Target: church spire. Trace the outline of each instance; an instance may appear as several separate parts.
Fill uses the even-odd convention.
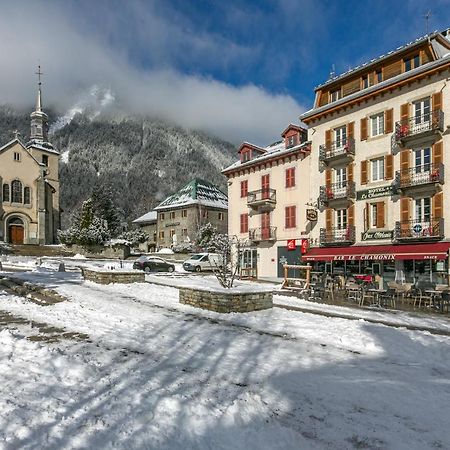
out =
[[[44,75],[41,71],[41,66],[39,65],[37,70],[36,75],[38,75],[38,91],[36,101],[36,107],[34,112],[32,112],[30,116],[31,120],[31,133],[30,137],[31,141],[41,142],[40,143],[48,141],[48,116],[42,110],[42,92],[41,85],[42,87],[41,75]]]

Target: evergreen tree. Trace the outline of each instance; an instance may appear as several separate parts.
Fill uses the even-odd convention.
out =
[[[115,201],[116,196],[110,185],[103,185],[98,181],[94,186],[91,198],[94,215],[105,223],[112,236],[116,236],[120,231],[121,220],[120,218],[118,206]]]

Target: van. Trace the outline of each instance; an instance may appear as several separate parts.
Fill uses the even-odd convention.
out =
[[[222,266],[222,259],[221,255],[214,253],[199,253],[193,255],[187,260],[183,264],[184,270],[189,271],[201,272],[202,271],[211,271],[217,268]]]

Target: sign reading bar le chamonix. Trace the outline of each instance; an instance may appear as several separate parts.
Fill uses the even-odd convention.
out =
[[[359,200],[363,200],[376,198],[386,196],[390,196],[394,194],[394,187],[391,185],[386,186],[378,187],[360,191],[357,191],[356,196],[358,201]]]

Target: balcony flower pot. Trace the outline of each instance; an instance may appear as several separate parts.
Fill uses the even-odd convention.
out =
[[[431,172],[431,180],[433,181],[437,181],[439,178],[439,170],[436,169]]]
[[[329,188],[327,188],[326,193],[327,199],[332,199],[334,196],[333,191]]]

